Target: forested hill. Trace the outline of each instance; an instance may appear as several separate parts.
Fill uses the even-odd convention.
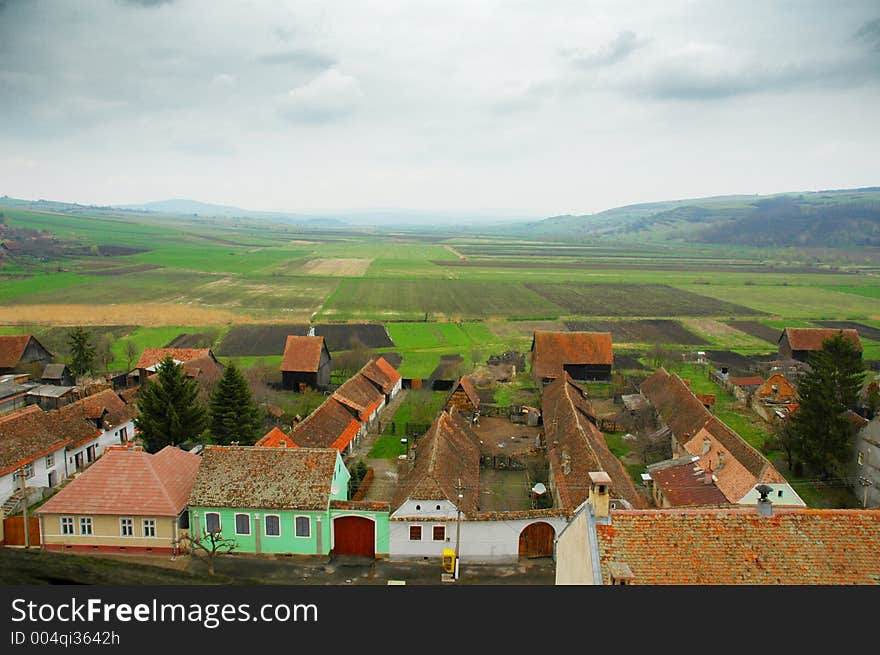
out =
[[[559,216],[528,224],[520,230],[522,235],[538,239],[571,239],[587,241],[608,239],[632,241],[683,241],[719,244],[774,247],[880,247],[880,186],[871,188],[762,196],[727,196],[626,206],[591,215],[577,216]]]

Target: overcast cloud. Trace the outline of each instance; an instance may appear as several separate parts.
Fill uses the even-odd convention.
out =
[[[175,0],[0,0],[0,194],[101,204],[139,202],[179,197],[266,210],[402,207],[425,209],[507,209],[536,216],[591,212],[634,202],[729,193],[764,193],[880,184],[875,154],[880,150],[880,8],[875,2],[579,1],[308,2]]]

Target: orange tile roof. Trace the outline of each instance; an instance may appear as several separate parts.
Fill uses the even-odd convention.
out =
[[[17,366],[32,336],[30,335],[9,335],[7,336],[0,336],[0,368],[13,368]]]
[[[320,366],[321,354],[324,347],[324,338],[320,336],[299,336],[291,335],[287,337],[280,370],[290,372],[317,372]]]
[[[605,471],[612,479],[611,492],[614,497],[624,499],[634,507],[643,507],[645,503],[636,490],[629,475],[621,463],[609,450],[603,434],[594,423],[595,415],[584,388],[575,384],[567,374],[544,387],[542,395],[542,410],[546,441],[552,477],[563,508],[574,509],[587,498],[590,483],[588,473],[592,471]],[[567,460],[569,473],[565,473]]]
[[[74,436],[58,430],[53,420],[37,406],[32,406],[0,417],[0,476],[5,475],[30,462],[72,443]]]
[[[697,393],[699,394],[695,394],[700,401],[704,406],[709,405],[716,405],[716,398],[715,394],[701,394]]]
[[[273,427],[269,432],[256,442],[255,446],[266,447],[298,447],[288,434],[285,433],[277,427]]]
[[[758,386],[764,383],[764,379],[760,376],[747,376],[745,377],[731,377],[728,379],[731,384],[735,386]]]
[[[785,328],[782,335],[780,337],[780,341],[787,337],[790,346],[792,350],[812,351],[821,350],[823,345],[824,341],[838,334],[843,334],[854,342],[858,349],[863,350],[858,331],[855,329],[834,329],[812,328]]]
[[[759,584],[819,585],[880,584],[880,560],[877,556],[877,545],[880,540],[880,510],[801,510],[775,509],[772,517],[761,517],[754,508],[742,509],[704,509],[612,511],[610,525],[596,525],[603,581],[610,584],[609,563],[616,562],[628,564],[634,575],[633,584],[675,585],[680,584],[710,585]]]
[[[334,447],[341,451],[348,445],[361,428],[361,424],[349,410],[331,395],[305,419],[293,427],[289,435],[296,445],[303,447],[321,448]]]
[[[324,510],[328,509],[338,453],[333,449],[207,446],[202,457],[202,462],[189,498],[189,505],[200,507],[230,507],[234,508]]]
[[[755,391],[756,395],[760,398],[772,397],[777,402],[791,402],[797,398],[797,393],[793,385],[780,373],[774,373]],[[777,386],[777,391],[773,392],[773,386]]]
[[[57,410],[62,415],[79,413],[85,418],[92,420],[101,420],[107,429],[112,429],[134,418],[135,412],[133,408],[125,403],[116,392],[111,389],[107,389],[73,402]]]
[[[477,513],[479,502],[480,458],[479,439],[471,430],[467,422],[446,412],[442,412],[424,435],[417,442],[413,467],[401,480],[392,503],[393,508],[398,508],[407,500],[447,500],[457,506],[468,516]],[[462,499],[458,499],[458,483],[460,479]]]
[[[209,348],[200,349],[180,348],[146,348],[143,352],[136,366],[139,369],[146,369],[155,366],[168,357],[179,362],[187,362],[191,360],[206,357],[213,357],[213,354]]]
[[[37,514],[86,514],[152,516],[176,516],[184,509],[201,461],[201,457],[172,446],[167,446],[154,455],[141,450],[119,447],[109,447],[99,459],[37,510]]]
[[[536,331],[533,336],[532,349],[532,375],[543,378],[557,378],[562,375],[563,365],[570,364],[579,365],[588,364],[613,365],[612,337],[610,332],[548,332]]]
[[[658,412],[663,421],[668,425],[677,439],[682,440],[686,435],[689,437],[696,433],[712,416],[703,405],[677,375],[669,373],[662,367],[641,383],[640,392],[647,398]]]
[[[397,383],[401,380],[401,376],[397,370],[381,356],[370,361],[361,369],[360,373],[379,386],[384,394],[390,394]]]

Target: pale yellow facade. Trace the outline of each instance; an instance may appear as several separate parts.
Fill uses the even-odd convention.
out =
[[[49,546],[61,546],[90,547],[95,546],[119,548],[158,548],[169,549],[174,547],[174,542],[181,532],[177,525],[177,517],[145,516],[96,515],[69,515],[45,514],[40,516],[42,539],[43,544]],[[62,518],[73,518],[73,534],[63,534]],[[156,536],[145,536],[144,520],[154,522]],[[91,518],[91,534],[82,534],[81,518]],[[132,535],[128,536],[123,534],[123,519],[131,519]]]
[[[558,537],[556,545],[556,585],[594,585],[593,566],[591,552],[590,526],[588,524],[586,514],[589,508],[582,508],[575,516]]]

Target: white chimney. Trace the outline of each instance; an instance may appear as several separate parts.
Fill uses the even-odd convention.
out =
[[[772,502],[768,497],[773,490],[773,488],[765,484],[761,484],[754,488],[760,493],[760,498],[757,503],[758,513],[762,516],[768,517],[772,516]]]

